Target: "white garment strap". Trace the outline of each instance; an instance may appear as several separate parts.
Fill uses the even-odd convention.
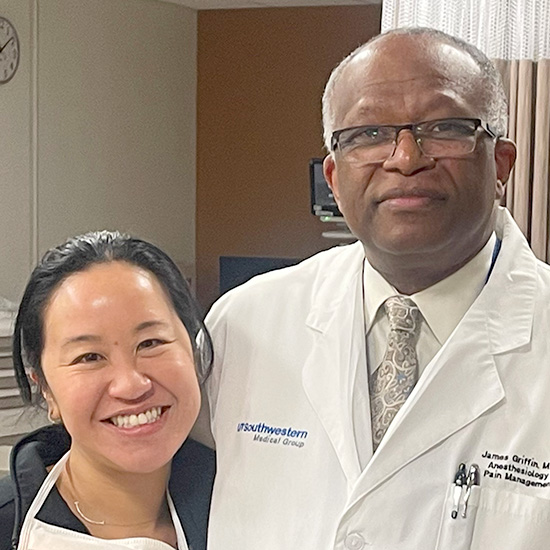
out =
[[[68,451],[52,469],[41,486],[24,519],[17,550],[146,550],[173,550],[172,546],[164,542],[146,537],[136,537],[110,540],[102,539],[86,534],[77,532],[61,527],[47,524],[35,518],[61,473],[69,456]],[[173,524],[176,531],[178,550],[189,550],[182,527],[170,494],[167,491],[167,500]]]
[[[41,508],[51,490],[55,484],[65,465],[69,456],[69,452],[67,452],[55,465],[49,473],[41,486],[28,511],[25,517],[22,527],[18,546],[18,550],[27,550],[32,525],[36,515]]]
[[[178,550],[189,550],[188,547],[183,528],[176,510],[171,496],[167,489],[167,499],[169,508],[171,515],[172,521],[176,532],[177,540],[177,546]]]

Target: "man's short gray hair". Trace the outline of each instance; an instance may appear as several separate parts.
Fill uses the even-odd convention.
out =
[[[337,85],[345,69],[355,57],[371,47],[377,41],[384,37],[394,35],[416,35],[454,46],[459,50],[469,55],[479,67],[481,74],[481,81],[480,85],[484,92],[483,104],[483,111],[481,115],[498,136],[505,136],[507,132],[508,110],[508,103],[500,74],[492,62],[478,48],[463,40],[432,28],[417,27],[415,28],[407,28],[393,29],[377,36],[357,48],[345,58],[332,72],[325,88],[322,101],[322,109],[325,147],[330,151],[331,139],[332,134],[335,129],[336,117],[334,106],[334,98]]]

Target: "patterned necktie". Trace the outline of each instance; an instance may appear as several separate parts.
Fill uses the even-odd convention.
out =
[[[410,394],[418,378],[418,363],[415,346],[418,339],[422,317],[418,307],[411,299],[401,296],[394,296],[387,299],[384,305],[390,327],[386,351],[381,364],[375,372],[370,376],[369,385],[372,422],[373,445],[375,451],[395,416]]]

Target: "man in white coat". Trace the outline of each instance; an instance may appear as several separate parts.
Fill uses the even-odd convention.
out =
[[[260,276],[220,298],[206,319],[215,343],[215,367],[207,390],[218,463],[210,523],[210,550],[362,550],[547,550],[550,546],[550,268],[536,259],[509,213],[498,205],[515,158],[515,147],[506,137],[506,100],[498,74],[482,52],[444,34],[423,29],[383,34],[356,50],[335,69],[325,89],[323,109],[327,155],[324,173],[357,243],[325,251],[293,267]],[[394,309],[405,329],[395,328]]]

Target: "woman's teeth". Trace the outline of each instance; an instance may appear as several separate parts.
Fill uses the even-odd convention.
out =
[[[158,420],[161,415],[161,407],[154,407],[139,414],[125,415],[119,415],[109,419],[111,423],[120,428],[130,428],[141,425],[152,423]]]

